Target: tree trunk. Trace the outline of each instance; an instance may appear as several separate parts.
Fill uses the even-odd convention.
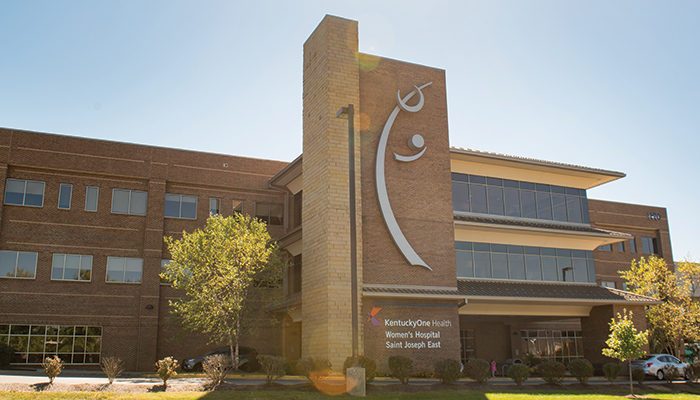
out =
[[[628,364],[630,385],[630,392],[633,397],[634,397],[633,385],[632,370],[632,360],[628,360]]]

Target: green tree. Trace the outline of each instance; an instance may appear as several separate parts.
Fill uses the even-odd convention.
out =
[[[640,358],[647,353],[641,348],[648,343],[647,336],[647,331],[638,332],[634,326],[632,318],[632,312],[627,313],[626,308],[621,316],[618,312],[617,321],[613,317],[610,323],[610,334],[606,343],[609,347],[602,350],[603,355],[621,360],[622,362],[628,361],[629,369],[630,389],[631,395],[634,395],[633,391],[632,370],[632,360]]]
[[[700,331],[696,328],[700,320],[700,303],[692,300],[692,292],[695,288],[695,280],[700,272],[696,264],[687,262],[679,263],[679,273],[677,274],[669,268],[664,260],[655,256],[651,256],[647,259],[640,258],[639,262],[632,261],[630,271],[619,271],[622,278],[626,280],[628,289],[632,292],[658,299],[662,303],[646,306],[646,317],[649,330],[649,341],[652,352],[657,353],[669,352],[683,359],[685,355],[683,343],[685,339],[694,342],[700,340]]]
[[[286,266],[282,253],[270,237],[265,222],[236,213],[233,217],[210,216],[204,228],[190,233],[184,232],[180,240],[164,237],[172,259],[165,267],[160,277],[172,283],[173,288],[184,290],[183,296],[179,299],[170,301],[172,315],[191,331],[209,334],[210,343],[224,342],[228,344],[234,369],[238,366],[239,338],[242,333],[254,333],[260,319],[250,315],[260,313],[263,305],[273,301],[281,294],[279,288],[283,271]]]

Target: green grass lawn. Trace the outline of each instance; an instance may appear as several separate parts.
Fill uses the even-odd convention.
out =
[[[257,400],[315,400],[340,398],[349,398],[349,395],[331,396],[320,393],[315,393],[292,391],[221,391],[219,392],[192,392],[126,393],[122,394],[112,393],[77,392],[48,393],[22,393],[0,392],[0,398],[10,400],[49,399],[70,400],[85,399],[89,400],[93,399],[122,400],[130,399],[145,400],[168,399],[178,400],[183,399],[198,399],[211,400],[228,399]],[[406,399],[485,400],[563,400],[567,399],[584,400],[621,400],[628,392],[620,392],[616,394],[594,394],[575,391],[563,391],[559,393],[546,392],[540,393],[534,391],[525,393],[494,392],[462,390],[442,390],[436,391],[413,393],[389,393],[373,394],[365,398],[381,400]],[[645,390],[642,398],[657,400],[681,400],[700,399],[700,394],[658,393],[651,393]]]

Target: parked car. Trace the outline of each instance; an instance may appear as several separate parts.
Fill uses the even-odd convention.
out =
[[[239,347],[239,364],[238,369],[247,372],[254,372],[260,369],[260,364],[257,358],[258,353],[254,348],[248,347]],[[182,369],[186,371],[202,371],[202,364],[205,358],[212,355],[222,354],[228,356],[230,355],[230,347],[222,347],[208,352],[203,355],[193,357],[185,359],[182,365]]]
[[[674,356],[666,354],[649,354],[641,359],[632,361],[632,368],[635,369],[639,368],[644,370],[645,374],[653,376],[660,380],[665,380],[664,366],[673,366],[677,368],[679,376],[689,380],[692,376],[692,367],[687,363],[681,361]]]

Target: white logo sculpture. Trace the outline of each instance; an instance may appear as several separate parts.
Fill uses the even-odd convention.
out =
[[[385,172],[385,156],[388,138],[393,124],[397,116],[401,110],[413,113],[420,111],[424,104],[424,97],[421,90],[433,82],[429,82],[419,87],[414,85],[414,90],[402,99],[400,95],[400,91],[397,91],[397,105],[389,117],[385,125],[381,134],[378,146],[376,164],[376,182],[379,205],[385,222],[392,238],[398,249],[410,264],[416,266],[422,266],[430,270],[432,270],[418,255],[408,242],[401,230],[392,211],[387,192]],[[412,156],[404,156],[394,153],[395,160],[402,162],[409,162],[417,160],[425,153],[424,140],[422,136],[415,134],[408,141],[408,147],[412,150],[421,151]],[[416,105],[410,106],[405,103],[417,93],[420,98]]]

